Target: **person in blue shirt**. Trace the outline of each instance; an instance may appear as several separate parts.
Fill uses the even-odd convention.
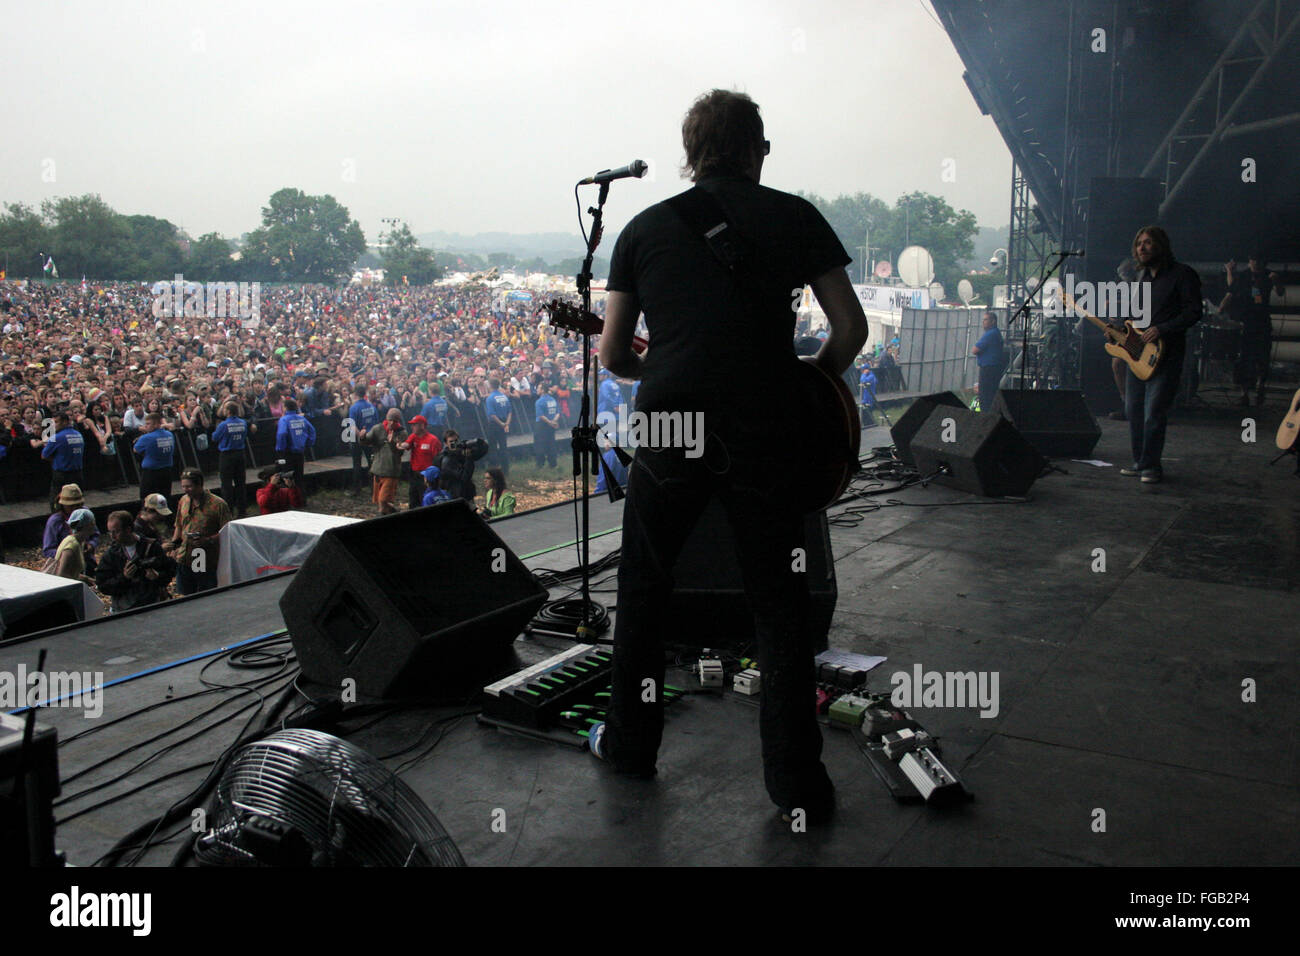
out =
[[[628,470],[619,459],[610,439],[606,436],[602,440],[606,448],[601,457],[621,489],[626,489],[628,477]],[[600,467],[594,493],[599,494],[607,491],[606,468]]]
[[[544,464],[551,469],[557,468],[556,441],[555,436],[559,426],[560,407],[556,398],[551,394],[551,385],[543,379],[538,386],[539,394],[535,403],[535,416],[533,449],[537,467],[541,468]]]
[[[175,462],[176,441],[172,432],[162,426],[162,413],[152,412],[146,416],[146,432],[135,441],[133,448],[136,454],[142,456],[140,467],[140,497],[142,501],[151,494],[158,493],[166,497],[170,496],[173,470]]]
[[[438,437],[440,441],[444,440],[447,419],[450,409],[450,404],[440,392],[440,385],[434,384],[430,386],[435,390],[424,404],[419,414],[427,420],[428,429]]]
[[[984,315],[983,326],[984,331],[971,351],[976,355],[979,369],[979,398],[980,410],[984,412],[992,411],[1005,363],[1005,353],[1002,337],[997,325],[997,316],[995,312],[989,311]]]
[[[311,423],[299,412],[297,402],[292,399],[285,399],[284,403],[285,413],[281,417],[278,424],[275,449],[281,454],[294,472],[294,478],[296,487],[303,488],[303,479],[306,449],[315,444],[316,432]]]
[[[367,471],[374,456],[372,450],[361,443],[361,438],[369,432],[379,422],[379,411],[367,398],[368,386],[362,382],[353,389],[355,400],[348,410],[348,416],[354,427],[355,437],[350,446],[352,462],[352,481],[351,494],[355,497],[361,493],[363,473],[360,460],[364,454]]]
[[[492,461],[508,475],[509,459],[507,439],[512,419],[512,407],[509,397],[500,389],[500,380],[492,377],[488,382],[492,391],[484,402],[484,411],[487,422],[487,436]]]
[[[598,414],[608,413],[617,414],[618,406],[623,403],[622,389],[608,370],[601,370],[601,380],[598,392]]]
[[[55,418],[56,432],[49,440],[43,443],[41,457],[51,462],[52,474],[52,483],[50,495],[50,512],[59,510],[58,498],[64,484],[75,484],[79,486],[84,483],[83,470],[85,439],[81,432],[72,426],[68,413],[59,413]]]
[[[219,471],[221,483],[221,496],[233,510],[237,518],[244,518],[247,506],[245,455],[249,436],[256,431],[256,425],[247,422],[238,415],[238,406],[229,402],[224,409],[225,419],[217,424],[211,437],[219,449]]]
[[[875,425],[875,413],[877,406],[876,395],[877,379],[870,365],[865,363],[862,367],[859,383],[861,391],[861,404],[869,417],[871,424]]]
[[[428,506],[443,501],[451,500],[451,496],[442,486],[440,479],[440,469],[436,466],[429,466],[420,473],[425,481],[426,489],[421,502],[421,506]]]

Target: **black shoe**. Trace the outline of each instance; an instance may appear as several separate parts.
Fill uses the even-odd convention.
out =
[[[827,796],[815,801],[805,801],[806,805],[802,804],[789,807],[783,806],[779,808],[780,817],[786,823],[794,823],[796,811],[802,810],[804,814],[803,821],[810,825],[823,825],[829,823],[834,816],[835,802],[833,789]]]
[[[1157,483],[1161,482],[1163,477],[1161,469],[1157,468],[1143,470],[1141,473],[1141,483]]]
[[[1119,470],[1121,475],[1127,477],[1138,477],[1142,474],[1142,470],[1135,464],[1129,467],[1123,467]]]

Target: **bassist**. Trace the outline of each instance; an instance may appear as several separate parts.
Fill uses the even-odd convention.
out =
[[[1186,331],[1202,318],[1201,282],[1195,270],[1174,260],[1168,234],[1159,226],[1147,226],[1138,232],[1133,242],[1133,255],[1139,267],[1138,281],[1146,286],[1137,300],[1147,303],[1150,325],[1142,331],[1142,342],[1163,342],[1163,351],[1159,365],[1145,382],[1129,370],[1126,393],[1126,413],[1129,420],[1133,465],[1120,471],[1125,476],[1140,476],[1143,483],[1156,483],[1164,478],[1161,461],[1169,413],[1178,389],[1186,348],[1185,343]]]
[[[834,377],[848,368],[866,340],[866,320],[844,269],[851,260],[822,216],[805,200],[758,185],[768,147],[757,106],[746,95],[717,89],[698,98],[682,123],[687,173],[724,213],[734,240],[744,253],[729,266],[672,200],[653,206],[632,219],[612,252],[601,361],[615,376],[642,379],[637,410],[704,413],[706,439],[701,457],[687,457],[682,449],[640,447],[630,468],[624,513],[610,720],[591,734],[593,752],[626,774],[653,775],[662,733],[664,613],[672,586],[672,566],[710,497],[718,495],[727,511],[756,624],[757,652],[763,677],[760,723],[765,779],[770,798],[786,813],[800,807],[811,821],[831,814],[834,790],[820,758],[822,741],[811,701],[815,685],[806,574],[792,570],[792,551],[803,546],[803,516],[796,502],[789,452],[770,440],[773,434],[800,434],[802,408],[790,407],[796,294],[810,281],[831,327],[815,361]],[[640,312],[645,312],[651,346],[643,357],[633,350],[633,332]]]

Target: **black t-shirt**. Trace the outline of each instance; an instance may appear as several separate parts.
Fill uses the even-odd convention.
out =
[[[638,411],[730,411],[768,409],[785,397],[794,356],[793,339],[797,305],[803,286],[851,260],[824,217],[807,201],[736,176],[715,176],[702,179],[698,186],[709,191],[723,208],[730,223],[752,250],[749,288],[743,289],[700,236],[665,202],[637,214],[618,238],[612,256],[607,289],[635,295],[646,318],[650,342],[637,403]]]

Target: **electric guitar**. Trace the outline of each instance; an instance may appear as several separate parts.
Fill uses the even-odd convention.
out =
[[[849,388],[843,380],[826,372],[808,356],[796,362],[796,404],[807,410],[802,459],[802,472],[796,495],[803,511],[813,512],[825,509],[838,499],[859,467],[861,420],[858,406]],[[552,325],[568,333],[601,334],[604,323],[601,318],[570,303],[557,300],[542,305],[550,314]],[[650,343],[638,336],[633,338],[633,349],[639,353],[644,352]]]
[[[1107,340],[1104,346],[1106,352],[1125,361],[1129,368],[1137,378],[1145,382],[1154,374],[1163,355],[1164,343],[1160,338],[1150,342],[1142,342],[1142,331],[1135,329],[1131,321],[1126,321],[1123,330],[1119,329],[1079,307],[1071,296],[1063,294],[1066,307],[1080,315],[1101,329]]]
[[[1294,447],[1300,428],[1300,390],[1297,390],[1290,404],[1289,411],[1279,427],[1276,438],[1276,447],[1281,450],[1288,450]]]

